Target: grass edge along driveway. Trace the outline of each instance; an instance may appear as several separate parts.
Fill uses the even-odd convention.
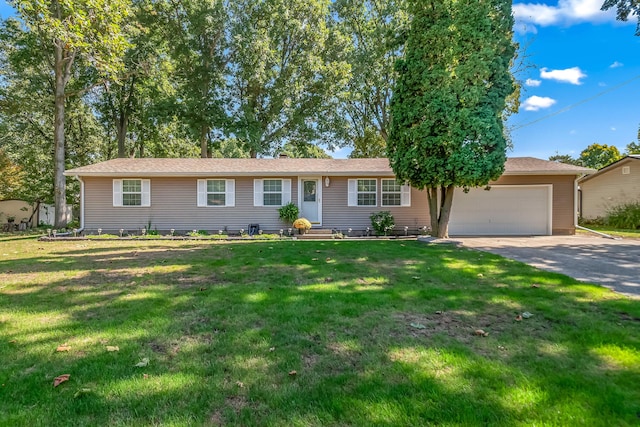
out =
[[[0,425],[385,425],[637,425],[640,419],[640,304],[600,287],[582,284],[562,275],[547,273],[494,255],[443,245],[426,245],[412,241],[366,241],[226,243],[117,241],[46,243],[30,240],[0,241]],[[69,373],[69,380],[53,387],[54,378]],[[519,320],[524,311],[533,315]]]

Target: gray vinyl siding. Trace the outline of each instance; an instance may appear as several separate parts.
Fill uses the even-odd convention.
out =
[[[575,189],[575,182],[576,176],[570,175],[524,175],[520,176],[510,175],[504,175],[492,184],[515,185],[553,184],[552,217],[552,234],[575,234],[575,207],[574,203]]]
[[[197,207],[197,178],[151,178],[151,207],[113,207],[113,180],[109,178],[85,177],[84,227],[90,232],[102,227],[104,232],[115,232],[120,229],[135,232],[150,224],[152,229],[163,231],[174,229],[181,232],[197,229],[215,232],[226,227],[230,233],[236,233],[241,229],[247,229],[249,224],[256,223],[264,230],[274,232],[291,227],[279,220],[278,207],[253,207],[253,182],[262,176],[249,177],[225,177],[235,179],[235,207]],[[411,189],[411,207],[381,207],[381,179],[391,177],[369,176],[330,176],[330,185],[326,187],[323,176],[320,182],[322,186],[322,228],[339,230],[346,233],[350,227],[354,234],[359,234],[372,225],[369,216],[374,212],[390,211],[394,217],[396,226],[395,232],[402,234],[406,225],[410,234],[414,234],[423,227],[430,225],[428,202],[425,191]],[[553,184],[552,234],[571,234],[575,232],[574,221],[574,176],[560,175],[507,176],[501,177],[495,184]],[[377,206],[356,207],[348,206],[348,179],[368,178],[377,180]],[[291,200],[298,205],[298,177],[268,177],[270,178],[291,179]],[[120,178],[139,178],[134,175]]]
[[[412,188],[411,195],[411,207],[385,207],[381,206],[381,177],[369,176],[351,176],[349,177],[331,177],[330,187],[323,187],[323,228],[335,228],[344,232],[351,228],[354,232],[360,232],[371,226],[370,216],[373,212],[384,211],[390,211],[394,218],[396,226],[395,233],[402,233],[405,226],[409,227],[409,234],[415,234],[418,228],[429,225],[429,213],[428,204],[425,192]],[[348,206],[348,180],[354,178],[377,179],[377,206]],[[383,177],[382,179],[388,179],[391,177]]]
[[[235,177],[235,207],[197,207],[197,178],[169,178],[151,178],[151,207],[113,207],[112,196],[112,178],[85,178],[85,229],[90,230],[100,229],[112,231],[122,229],[129,231],[136,231],[151,224],[151,228],[163,231],[174,229],[179,231],[200,230],[215,232],[226,227],[229,231],[237,233],[241,229],[247,230],[249,224],[258,223],[263,230],[279,230],[287,225],[280,221],[277,206],[253,207],[253,177]],[[283,177],[281,179],[292,179],[292,200],[297,200],[297,187],[295,178]],[[268,177],[273,180],[280,177]]]
[[[582,195],[582,217],[588,219],[594,219],[599,217],[606,218],[608,210],[615,206],[630,202],[640,203],[640,160],[634,159],[628,159],[607,171],[597,175],[580,183]],[[629,174],[622,175],[622,167],[629,167]]]

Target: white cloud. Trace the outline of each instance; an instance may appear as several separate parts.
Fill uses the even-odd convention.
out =
[[[603,82],[599,82],[598,85],[600,87],[606,87],[607,85],[607,84]]]
[[[541,81],[539,80],[529,78],[525,81],[525,85],[531,87],[538,87],[541,85]]]
[[[558,70],[549,70],[546,68],[542,68],[540,72],[540,77],[544,79],[548,79],[553,80],[560,82],[570,83],[576,85],[582,84],[581,79],[588,76],[578,67],[573,67],[568,69]]]
[[[612,129],[610,130],[615,132],[617,129],[614,127],[609,128]]]
[[[611,68],[616,68],[623,67],[624,65],[623,63],[616,61],[615,61],[608,67]]]
[[[602,5],[603,0],[559,0],[556,6],[536,3],[520,3],[512,5],[515,19],[520,22],[529,23],[542,26],[559,25],[569,25],[584,22],[592,22],[615,21],[615,7],[605,12],[600,10]]]
[[[541,109],[549,108],[556,103],[556,100],[548,97],[531,96],[524,101],[521,106],[527,111],[537,111]]]

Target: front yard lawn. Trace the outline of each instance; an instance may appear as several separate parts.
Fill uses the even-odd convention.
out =
[[[640,421],[640,301],[489,254],[442,245],[427,245],[412,241],[273,241],[250,243],[175,241],[90,241],[45,243],[30,239],[0,240],[0,425],[236,425],[359,426],[474,425],[638,425]],[[53,388],[54,378],[69,373],[69,380]],[[515,320],[526,311],[534,316]]]

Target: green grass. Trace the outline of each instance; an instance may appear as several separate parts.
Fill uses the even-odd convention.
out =
[[[608,226],[587,224],[585,227],[590,229],[618,237],[640,239],[640,230],[624,229],[619,229],[612,227]],[[583,230],[578,230],[579,233],[584,233],[591,234],[587,231]]]
[[[560,275],[543,272],[494,255],[442,245],[427,245],[412,241],[277,241],[232,243],[189,241],[97,241],[49,242],[3,237],[0,247],[0,425],[260,425],[271,426],[562,425],[638,425],[640,413],[640,302]],[[70,380],[54,388],[53,378],[70,373]],[[513,319],[526,310],[534,316],[519,322]],[[473,335],[476,328],[490,333],[486,338]],[[147,367],[134,366],[144,358],[150,359]],[[64,343],[70,351],[55,352]],[[119,346],[119,351],[107,351],[107,346]]]

